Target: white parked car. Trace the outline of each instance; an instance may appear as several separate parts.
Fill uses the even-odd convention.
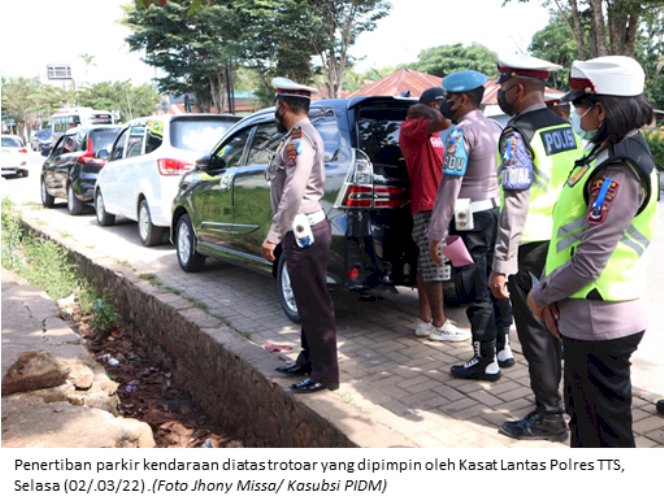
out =
[[[1,142],[1,146],[0,163],[2,176],[16,175],[20,175],[24,177],[28,177],[28,149],[24,146],[23,141],[19,136],[2,134],[0,138]]]
[[[97,221],[102,226],[113,225],[116,216],[122,216],[138,222],[138,230],[141,241],[146,246],[152,246],[161,242],[171,222],[172,202],[178,191],[180,177],[193,168],[195,161],[214,146],[239,117],[228,115],[196,114],[160,115],[133,120],[121,131],[113,145],[108,162],[101,170],[97,179],[94,197]]]

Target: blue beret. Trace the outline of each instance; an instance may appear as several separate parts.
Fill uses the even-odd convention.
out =
[[[467,92],[478,88],[484,85],[488,78],[482,73],[472,70],[465,70],[461,71],[455,72],[443,78],[442,85],[448,93],[456,93]]]

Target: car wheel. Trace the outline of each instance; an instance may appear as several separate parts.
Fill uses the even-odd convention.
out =
[[[283,254],[282,254],[279,260],[277,274],[277,284],[279,297],[283,311],[290,320],[296,323],[300,323],[299,313],[296,304],[289,274],[287,269],[286,260]]]
[[[70,183],[67,190],[67,207],[70,214],[74,216],[79,215],[83,212],[84,206],[82,202],[77,198]]]
[[[193,272],[201,270],[205,261],[205,257],[196,252],[196,238],[190,218],[187,214],[183,214],[177,221],[176,225],[175,242],[178,260],[182,269],[187,272]]]
[[[40,181],[40,187],[41,201],[43,206],[47,208],[52,208],[54,205],[55,198],[48,193],[46,185],[43,176]]]
[[[139,205],[138,218],[138,226],[139,236],[144,246],[154,246],[162,242],[164,233],[163,228],[155,226],[152,222],[149,208],[146,200],[142,199]]]
[[[97,190],[95,197],[95,208],[96,218],[99,225],[104,226],[109,226],[114,224],[115,220],[115,215],[109,214],[105,211],[105,207],[102,194],[100,190]]]

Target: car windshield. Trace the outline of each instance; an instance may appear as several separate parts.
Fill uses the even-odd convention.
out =
[[[208,152],[220,139],[226,130],[232,126],[235,122],[211,118],[209,119],[187,120],[175,120],[171,121],[170,136],[171,145],[177,148],[191,151]]]
[[[52,130],[48,129],[43,129],[45,130],[40,130],[36,132],[35,133],[35,137],[39,139],[47,139],[51,137],[52,135]]]
[[[10,137],[2,137],[1,139],[1,143],[2,147],[22,148],[22,144],[20,140]]]
[[[121,128],[116,129],[100,130],[92,132],[91,136],[93,144],[94,154],[97,155],[100,150],[105,149],[107,152],[111,150],[113,144]]]

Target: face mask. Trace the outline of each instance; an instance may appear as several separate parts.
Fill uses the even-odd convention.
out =
[[[513,103],[509,103],[506,101],[505,92],[503,89],[499,89],[497,96],[497,101],[500,108],[506,115],[513,116],[514,114]]]
[[[581,119],[593,108],[589,108],[581,115],[577,114],[574,108],[570,111],[570,119],[572,127],[576,134],[584,140],[589,141],[596,136],[599,129],[596,129],[589,131],[584,130],[581,125]]]
[[[448,119],[453,120],[455,112],[452,107],[454,103],[453,101],[447,100],[442,100],[439,106],[439,109],[441,113],[444,117]]]
[[[286,133],[288,129],[286,127],[284,123],[283,116],[279,114],[279,110],[278,106],[276,110],[275,108],[275,120],[278,132],[284,134],[282,133]]]

